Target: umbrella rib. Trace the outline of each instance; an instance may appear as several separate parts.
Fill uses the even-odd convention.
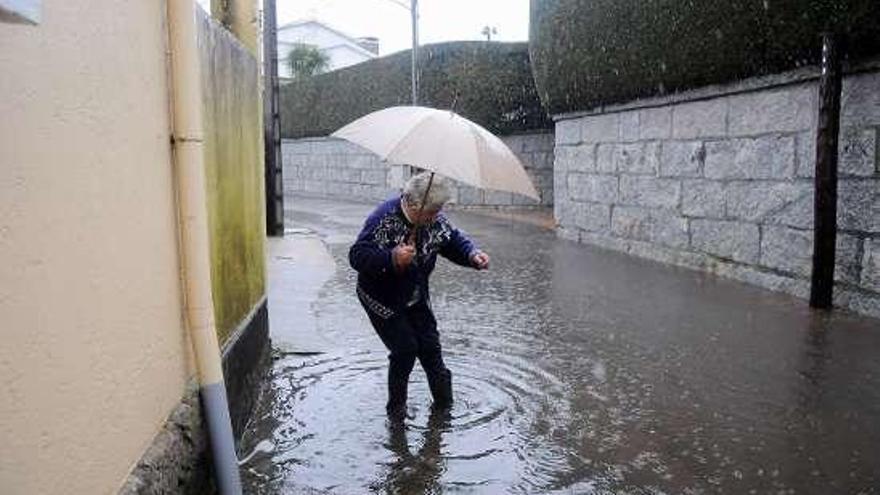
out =
[[[485,153],[487,146],[486,140],[476,128],[469,128],[471,134],[475,136],[477,143],[476,149],[477,155],[477,160],[479,164],[481,155]],[[483,168],[479,166],[478,170],[479,180],[481,184],[486,184],[486,179]],[[494,189],[484,185],[480,187],[487,189]]]
[[[415,106],[401,106],[378,111],[361,118],[332,134],[372,150],[383,162],[420,167],[478,188],[513,192],[537,199],[539,195],[519,158],[502,140],[474,122],[450,112]],[[460,118],[462,122],[448,122],[443,117],[450,119]]]

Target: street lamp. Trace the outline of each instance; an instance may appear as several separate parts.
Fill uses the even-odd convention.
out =
[[[386,0],[410,11],[411,15],[412,46],[411,49],[411,74],[412,106],[418,105],[418,86],[419,88],[418,68],[418,0],[410,0],[409,5],[400,0]],[[418,169],[411,166],[405,166],[401,168],[404,177],[414,175]]]
[[[412,104],[415,106],[418,102],[418,38],[418,0],[411,0],[411,4],[412,40],[412,47],[411,76],[412,98]]]
[[[418,0],[410,0],[409,5],[399,0],[386,0],[410,11],[412,27],[411,72],[412,104],[414,106],[418,104],[418,40]]]

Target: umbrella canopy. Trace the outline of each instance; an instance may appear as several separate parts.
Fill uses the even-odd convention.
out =
[[[518,193],[539,201],[539,195],[518,158],[500,139],[479,125],[451,111],[415,106],[397,106],[374,112],[352,122],[333,133],[332,136],[347,140],[374,152],[384,160],[391,163],[413,165],[476,187]]]

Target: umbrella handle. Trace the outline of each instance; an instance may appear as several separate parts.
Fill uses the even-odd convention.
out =
[[[433,182],[435,174],[432,172],[429,178],[428,185],[423,196],[417,217],[414,223],[413,230],[410,236],[410,244],[416,245],[415,244],[417,230],[419,226],[419,222],[421,218],[429,192]]]

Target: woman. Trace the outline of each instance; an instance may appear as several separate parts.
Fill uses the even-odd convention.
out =
[[[443,362],[436,321],[431,308],[428,282],[438,254],[460,265],[481,270],[488,269],[489,256],[475,247],[474,243],[451,224],[441,210],[451,197],[449,186],[445,181],[426,172],[414,176],[408,181],[402,194],[378,206],[370,215],[349,253],[350,264],[358,272],[357,295],[379,337],[390,352],[389,358],[387,414],[393,419],[405,418],[409,376],[417,358],[426,374],[435,407],[448,408],[452,403],[452,375]]]

